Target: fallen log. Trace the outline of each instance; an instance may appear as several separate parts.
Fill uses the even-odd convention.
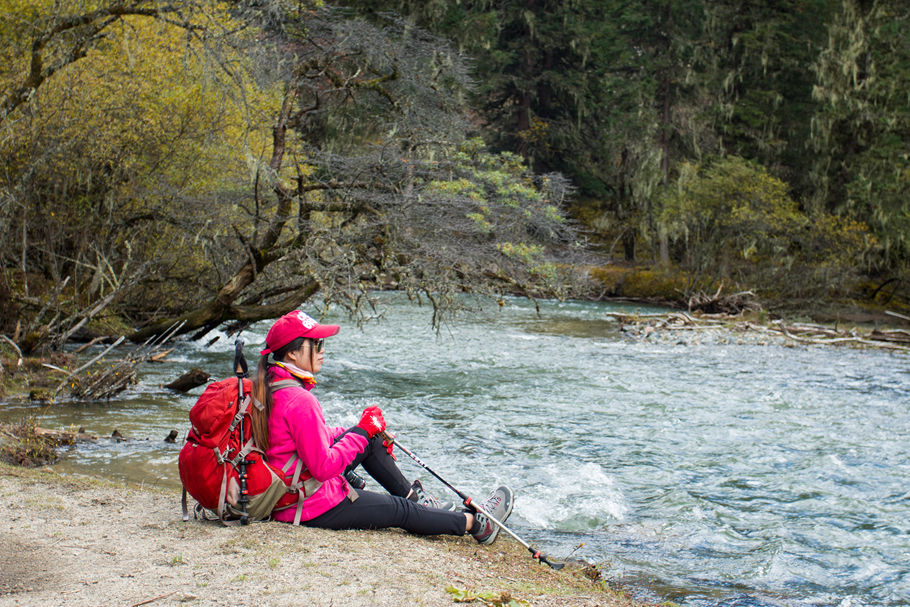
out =
[[[97,336],[81,346],[75,350],[74,349],[74,354],[79,354],[94,345],[103,341],[109,340],[111,338],[107,336]]]
[[[184,393],[194,388],[207,383],[211,376],[206,372],[198,368],[193,368],[175,380],[163,387]]]
[[[884,331],[874,330],[869,336],[870,339],[881,341],[906,344],[910,344],[910,332],[900,330]]]

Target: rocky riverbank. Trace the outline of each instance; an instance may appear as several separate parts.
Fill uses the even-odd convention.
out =
[[[734,315],[689,313],[679,311],[663,314],[608,313],[608,317],[616,323],[620,332],[630,339],[652,343],[679,345],[722,345],[726,344],[747,345],[772,345],[790,347],[801,345],[845,346],[863,348],[875,348],[910,353],[910,331],[902,328],[850,324],[846,326],[836,324],[826,325],[816,323],[763,319],[761,314],[747,313]]]
[[[498,605],[634,607],[638,605],[597,578],[596,570],[579,563],[557,572],[535,562],[521,546],[507,538],[500,538],[493,546],[481,547],[470,538],[416,537],[396,530],[335,532],[267,522],[243,527],[225,527],[213,522],[181,521],[177,495],[157,489],[142,489],[103,481],[57,475],[52,468],[29,470],[0,465],[0,494],[6,514],[0,526],[0,606],[26,605],[117,606],[163,605],[352,606],[448,606],[473,597],[476,605]]]

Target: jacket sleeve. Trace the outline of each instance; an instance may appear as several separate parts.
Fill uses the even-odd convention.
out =
[[[320,404],[311,393],[301,391],[289,408],[289,428],[294,440],[296,451],[311,475],[320,482],[341,475],[354,458],[366,448],[369,439],[358,433],[350,432],[333,444],[335,429],[326,425]]]
[[[330,427],[329,430],[330,435],[333,441],[348,430],[342,427]]]

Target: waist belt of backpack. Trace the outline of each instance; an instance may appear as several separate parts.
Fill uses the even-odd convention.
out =
[[[298,499],[296,503],[296,511],[294,521],[295,526],[299,524],[302,516],[302,511],[304,500],[312,495],[321,488],[322,483],[311,476],[310,478],[301,481],[300,478],[305,469],[302,461],[296,454],[291,456],[282,468],[283,473],[287,473],[293,465],[294,471],[291,483],[288,487],[288,492],[298,492]]]

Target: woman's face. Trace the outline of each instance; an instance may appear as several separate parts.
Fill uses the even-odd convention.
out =
[[[316,354],[311,356],[311,352],[314,348],[314,340],[306,339],[303,343],[301,348],[295,351],[288,352],[285,358],[298,367],[315,375],[320,371],[324,360],[324,344]],[[317,342],[325,344],[323,340],[317,340]]]

